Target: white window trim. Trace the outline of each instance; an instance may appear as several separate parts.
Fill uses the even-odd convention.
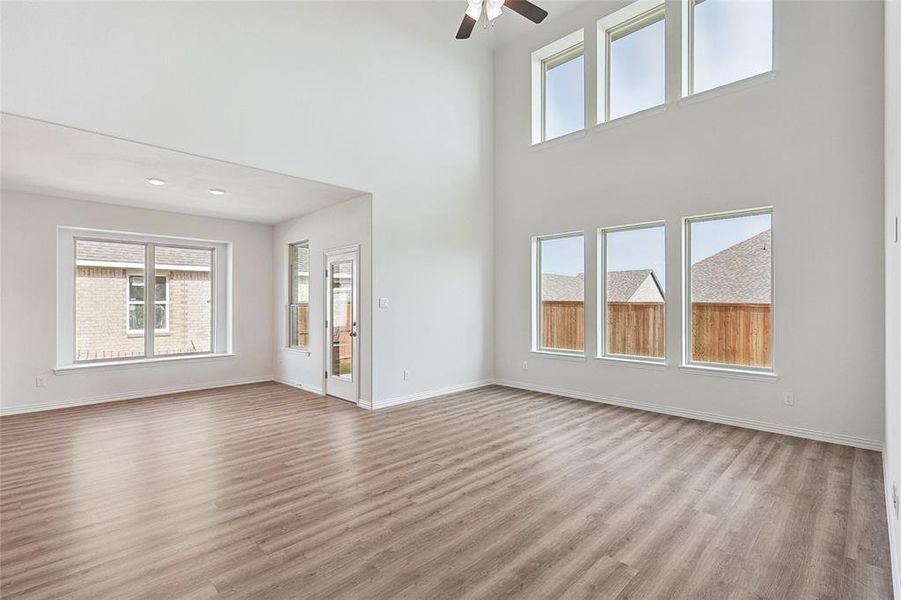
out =
[[[612,38],[624,29],[632,29],[631,33],[662,19],[666,28],[665,3],[661,0],[639,0],[597,21],[597,114],[597,125],[616,119],[610,119],[610,63]],[[666,95],[664,100],[659,104],[617,117],[623,118],[662,106],[666,104]],[[664,43],[664,66],[666,63],[666,43]],[[664,73],[664,85],[666,84],[666,67]]]
[[[63,226],[57,226],[57,360],[55,371],[77,370],[81,367],[131,365],[158,362],[169,362],[182,358],[197,358],[232,355],[232,324],[233,320],[232,297],[232,282],[233,268],[231,243],[226,241],[195,239],[162,235],[154,235]],[[154,245],[208,250],[212,250],[211,280],[213,288],[211,299],[211,351],[154,356],[153,351],[153,334],[145,335],[145,352],[144,356],[116,359],[76,360],[75,314],[76,302],[76,283],[77,269],[75,255],[75,239],[138,244],[146,246],[144,272],[154,272],[152,249]],[[153,322],[145,318],[145,327],[152,329]]]
[[[127,310],[126,319],[126,329],[127,335],[138,335],[144,333],[144,329],[137,330],[130,328],[130,309],[132,305],[145,304],[145,313],[144,318],[147,319],[148,313],[146,307],[147,301],[146,276],[143,274],[126,272],[126,298]],[[155,275],[154,278],[153,302],[154,308],[154,325],[155,323],[155,306],[161,303],[164,307],[165,324],[163,328],[154,328],[154,334],[169,333],[169,277],[166,275]],[[131,278],[136,276],[144,277],[145,297],[143,302],[132,301],[130,296],[131,286]],[[165,294],[165,300],[158,302],[155,298],[156,277],[160,277],[164,278]]]
[[[688,373],[729,375],[739,378],[773,377],[777,376],[777,337],[775,273],[775,212],[772,206],[762,207],[705,214],[682,218],[682,305],[682,334],[683,341],[681,370]],[[691,360],[692,334],[691,267],[691,223],[745,216],[759,215],[768,213],[771,218],[771,268],[770,272],[771,308],[771,333],[772,359],[770,367],[758,367],[721,363],[710,363]]]
[[[597,308],[597,354],[596,358],[623,362],[638,363],[657,366],[665,366],[667,362],[666,349],[667,329],[666,324],[667,298],[664,294],[664,346],[665,352],[664,357],[659,359],[654,357],[611,354],[607,352],[607,339],[606,334],[607,312],[606,290],[607,268],[606,233],[646,229],[660,227],[664,227],[664,261],[666,261],[666,230],[665,221],[660,220],[620,226],[602,227],[597,230],[597,243],[598,271],[596,279],[598,304]]]
[[[587,277],[586,268],[587,255],[585,248],[584,231],[572,231],[563,233],[532,236],[532,278],[531,345],[530,352],[548,356],[584,358],[586,354],[585,349],[581,351],[550,348],[541,347],[541,302],[540,298],[541,290],[541,242],[548,240],[583,236],[583,266],[582,271]],[[583,312],[583,319],[587,319],[587,304]],[[587,335],[583,345],[587,347]],[[583,290],[583,300],[585,295]]]
[[[308,239],[303,241],[293,242],[288,244],[288,304],[286,308],[286,324],[287,328],[286,339],[286,349],[302,352],[310,355],[310,347],[309,343],[305,346],[293,344],[291,326],[291,312],[294,306],[306,304],[310,311],[310,288],[312,279],[309,270],[307,273],[308,285],[307,302],[297,302],[295,296],[296,287],[294,279],[295,273],[294,260],[295,262],[295,254],[294,249],[297,247],[303,247],[307,248],[308,256],[308,265],[311,265],[310,244]],[[312,320],[308,318],[308,341],[311,332],[310,321]]]
[[[532,145],[548,141],[545,137],[545,74],[548,61],[574,54],[567,59],[573,59],[580,54],[584,55],[584,30],[580,29],[532,53],[531,57],[532,111]],[[583,127],[575,131],[553,139],[558,139],[577,132],[585,130],[586,119],[583,106]],[[586,96],[588,78],[583,75],[583,100]]]
[[[699,0],[681,0],[681,39],[682,71],[681,75],[682,99],[710,92],[730,85],[770,74],[775,71],[776,17],[776,1],[772,0],[771,41],[770,68],[766,71],[745,77],[742,77],[702,91],[695,91],[694,86],[694,9]]]

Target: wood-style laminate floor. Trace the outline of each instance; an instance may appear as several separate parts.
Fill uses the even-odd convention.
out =
[[[493,386],[371,414],[349,404],[269,383],[1,418],[2,484],[0,499],[0,591],[6,599],[21,598],[348,598],[368,600],[404,598],[779,599],[834,598],[889,599],[891,595],[880,455],[869,451]]]

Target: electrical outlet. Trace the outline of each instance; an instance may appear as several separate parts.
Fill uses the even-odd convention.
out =
[[[389,299],[386,297],[380,297],[378,300],[378,307],[382,309],[387,309],[389,306]]]
[[[36,377],[35,382],[35,386],[39,388],[46,387],[47,381],[47,379],[45,375],[40,375]]]
[[[522,370],[528,370],[528,363],[527,361],[523,361],[522,366]]]
[[[901,518],[901,514],[898,512],[901,511],[901,497],[899,497],[899,487],[897,482],[893,482],[892,491],[892,500],[895,518],[896,519]]]
[[[795,400],[793,392],[783,392],[783,399],[784,405],[789,406],[795,406]]]
[[[404,370],[403,373],[403,378],[405,381],[410,379],[410,373],[408,370]]]

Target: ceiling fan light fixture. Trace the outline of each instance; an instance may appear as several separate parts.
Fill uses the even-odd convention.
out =
[[[468,6],[465,12],[468,16],[477,21],[478,21],[481,15],[482,9],[482,0],[467,0]]]
[[[502,15],[502,7],[504,3],[504,0],[487,0],[486,5],[486,15],[488,20],[491,21],[498,17]]]

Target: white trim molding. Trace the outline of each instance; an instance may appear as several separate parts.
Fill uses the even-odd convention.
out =
[[[323,395],[323,391],[321,387],[315,386],[284,378],[275,377],[273,381],[292,387],[319,395]]]
[[[843,434],[827,432],[739,417],[735,417],[708,412],[660,405],[652,403],[630,400],[583,392],[500,379],[494,382],[498,385],[600,403],[619,406],[663,414],[785,435],[871,450],[882,451],[883,445],[881,441]]]
[[[5,416],[74,407],[162,396],[187,392],[209,390],[220,388],[273,381],[272,376],[235,379],[204,384],[149,389],[135,392],[107,394],[73,399],[60,402],[44,403],[34,403],[10,407],[0,407],[0,415]]]
[[[376,400],[373,404],[373,410],[377,410],[417,401],[430,399],[441,396],[476,389],[494,384],[494,380],[489,379],[453,386],[402,396],[381,400]]]

